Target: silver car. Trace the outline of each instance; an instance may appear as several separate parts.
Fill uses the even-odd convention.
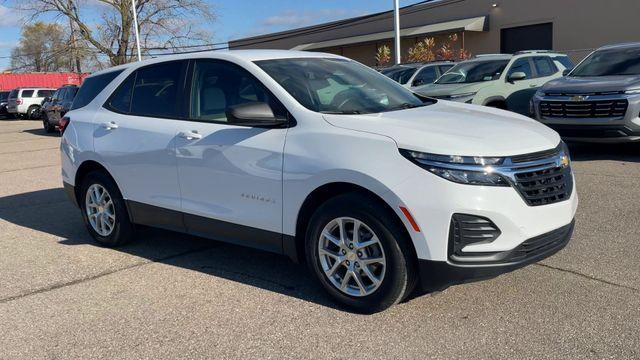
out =
[[[537,91],[532,101],[533,110],[537,119],[557,131],[567,140],[591,142],[621,142],[640,141],[640,43],[629,43],[602,47],[591,54],[564,77],[549,82]]]

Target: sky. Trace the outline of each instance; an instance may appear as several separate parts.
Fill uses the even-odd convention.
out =
[[[225,42],[229,40],[290,29],[389,10],[393,8],[393,0],[204,0],[210,3],[217,17],[213,23],[204,25],[213,35],[214,42]],[[11,1],[5,0],[0,0],[0,69],[5,69],[9,67],[9,56],[12,48],[18,44],[20,36],[20,28],[23,21],[11,8]],[[400,7],[420,2],[420,0],[400,0]],[[86,11],[92,12],[97,10],[87,7]]]

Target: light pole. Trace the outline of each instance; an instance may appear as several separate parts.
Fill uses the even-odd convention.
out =
[[[141,54],[140,43],[139,32],[137,16],[136,5],[135,0],[131,0],[132,4],[133,17],[134,21],[134,26],[136,41],[137,51],[138,61],[142,61]]]
[[[395,52],[395,64],[400,64],[401,60],[400,36],[400,21],[399,4],[399,0],[394,0],[394,22],[395,40],[395,44],[394,48]]]

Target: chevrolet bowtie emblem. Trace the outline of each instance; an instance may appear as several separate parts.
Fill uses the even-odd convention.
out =
[[[571,101],[576,102],[580,102],[584,101],[588,99],[588,96],[578,95],[570,98]]]

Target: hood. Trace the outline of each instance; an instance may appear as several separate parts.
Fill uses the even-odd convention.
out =
[[[467,83],[445,84],[430,84],[418,87],[413,89],[413,91],[421,95],[435,97],[449,96],[454,95],[479,92],[479,90],[487,85],[487,82],[477,82],[475,83]]]
[[[546,92],[555,92],[573,94],[578,94],[608,92],[617,92],[632,89],[640,88],[640,76],[610,76],[588,77],[577,77],[569,76],[553,80],[545,84],[541,89]]]
[[[560,138],[556,132],[536,121],[510,112],[481,106],[439,101],[435,104],[418,108],[374,114],[352,115],[324,115],[325,120],[335,126],[358,131],[373,133],[390,137],[396,142],[399,148],[436,154],[470,156],[512,156],[552,149],[559,144]]]

